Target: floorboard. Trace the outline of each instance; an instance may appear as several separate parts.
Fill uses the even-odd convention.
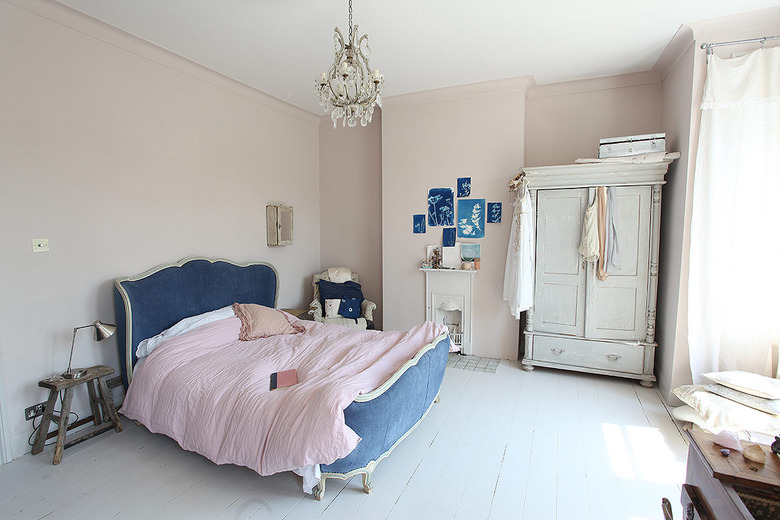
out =
[[[346,481],[328,479],[324,501],[319,502],[301,491],[301,479],[289,472],[262,478],[245,467],[215,465],[199,455],[182,450],[175,442],[124,419],[123,433],[108,432],[65,451],[61,465],[51,465],[52,445],[36,456],[26,455],[0,467],[0,518],[30,520],[101,519],[230,520],[253,519],[308,520],[376,519],[551,520],[660,520],[662,497],[670,498],[677,517],[682,517],[679,505],[680,487],[685,478],[686,442],[677,424],[673,421],[656,388],[647,389],[630,380],[543,369],[525,373],[517,362],[501,361],[494,373],[447,367],[440,401],[412,434],[379,464],[373,476],[374,492],[364,494],[360,475]]]

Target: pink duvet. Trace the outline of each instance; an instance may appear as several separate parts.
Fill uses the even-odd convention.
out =
[[[323,325],[312,321],[294,320],[294,324],[306,328],[303,333],[249,341],[238,341],[240,322],[238,318],[230,318],[209,324],[160,344],[136,370],[121,411],[128,418],[140,421],[150,430],[173,438],[184,448],[201,454],[218,464],[229,463],[247,466],[263,476],[315,464],[328,464],[351,453],[361,438],[345,424],[343,411],[359,394],[371,392],[383,383],[404,363],[446,331],[443,325],[425,321],[408,332],[357,331],[344,327]],[[290,387],[269,391],[270,373],[296,368],[299,384]]]

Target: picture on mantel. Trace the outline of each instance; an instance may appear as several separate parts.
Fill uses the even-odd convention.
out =
[[[485,210],[485,199],[458,199],[458,213],[457,236],[460,238],[484,238],[485,234],[486,211]]]

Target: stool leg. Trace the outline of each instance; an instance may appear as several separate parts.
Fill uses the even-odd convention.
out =
[[[43,451],[45,444],[46,438],[48,434],[49,426],[54,414],[54,408],[56,404],[56,400],[58,395],[58,391],[51,388],[49,397],[45,406],[41,424],[40,424],[31,453],[35,455]]]
[[[122,432],[122,426],[113,402],[113,398],[112,394],[108,388],[104,377],[100,377],[98,380],[98,385],[100,393],[103,399],[104,406],[111,420],[115,425],[115,432]]]
[[[90,403],[91,410],[93,415],[93,422],[96,427],[102,423],[103,416],[101,413],[101,408],[99,405],[100,400],[97,398],[94,383],[95,383],[94,379],[86,382]]]
[[[65,437],[67,432],[67,428],[73,395],[73,387],[68,387],[65,392],[59,423],[58,433],[53,460],[53,464],[59,464],[61,461],[64,448]]]

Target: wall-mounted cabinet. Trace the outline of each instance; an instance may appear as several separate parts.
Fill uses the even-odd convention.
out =
[[[281,205],[266,205],[267,231],[267,244],[270,246],[279,246],[292,245],[293,241],[293,207]]]

